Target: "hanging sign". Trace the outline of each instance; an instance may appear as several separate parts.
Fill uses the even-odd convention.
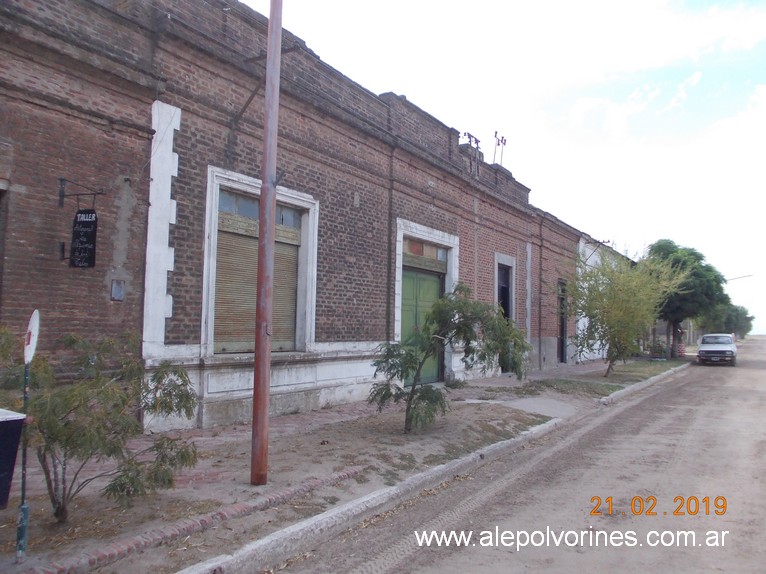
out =
[[[70,254],[70,267],[87,268],[95,266],[96,250],[97,216],[94,209],[81,209],[76,212],[73,222],[73,227]]]

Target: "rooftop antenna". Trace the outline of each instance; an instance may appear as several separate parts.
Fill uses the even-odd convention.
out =
[[[468,132],[464,132],[463,136],[468,138],[468,143],[470,147],[474,148],[474,154],[476,162],[476,170],[475,174],[477,178],[479,175],[479,162],[480,140]]]
[[[496,163],[497,148],[500,147],[500,164],[502,167],[503,159],[503,154],[504,148],[507,142],[504,136],[498,137],[498,133],[496,130],[494,135],[496,142],[495,150],[493,157],[493,163]]]

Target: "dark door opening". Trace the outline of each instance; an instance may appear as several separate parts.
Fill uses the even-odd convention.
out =
[[[498,303],[502,309],[504,317],[510,319],[512,315],[511,296],[511,267],[503,264],[498,264],[497,275],[497,286],[498,292],[497,297]]]
[[[509,265],[498,264],[497,271],[497,301],[502,310],[504,318],[511,320],[513,311],[512,302],[512,269]],[[501,352],[499,358],[499,365],[502,373],[506,373],[511,371],[511,354],[509,349],[507,352]]]

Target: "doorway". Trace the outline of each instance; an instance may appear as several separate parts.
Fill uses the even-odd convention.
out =
[[[406,342],[411,335],[421,329],[425,321],[426,316],[435,301],[443,295],[443,279],[441,275],[413,269],[403,269],[402,282],[402,309],[401,313],[402,323],[402,342]],[[443,353],[439,352],[439,356],[429,358],[421,370],[421,383],[427,383],[439,382],[442,378]],[[413,380],[407,380],[404,384],[411,385]]]

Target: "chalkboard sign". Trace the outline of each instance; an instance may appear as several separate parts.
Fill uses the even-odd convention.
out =
[[[76,212],[73,222],[73,227],[70,254],[70,267],[87,268],[95,266],[96,250],[97,218],[95,210],[91,209],[83,209]]]

